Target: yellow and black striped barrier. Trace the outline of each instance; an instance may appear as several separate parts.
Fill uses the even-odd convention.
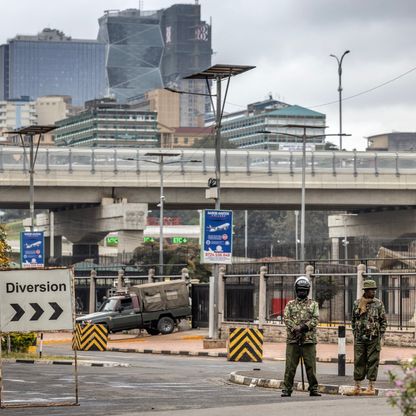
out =
[[[73,336],[73,350],[90,351],[106,351],[108,338],[108,331],[105,325],[99,324],[88,324],[84,325],[76,324],[75,329]]]
[[[227,356],[228,361],[258,362],[262,362],[263,354],[263,330],[254,328],[230,328]]]

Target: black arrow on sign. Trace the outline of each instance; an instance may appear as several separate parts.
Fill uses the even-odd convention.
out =
[[[16,313],[15,314],[11,320],[12,321],[19,321],[22,316],[23,316],[25,312],[21,307],[19,304],[10,304],[10,306],[12,306]]]
[[[35,303],[30,303],[30,304],[35,311],[35,313],[30,320],[31,321],[35,321],[39,319],[42,315],[44,312],[44,311],[40,306],[39,304]]]
[[[58,319],[58,317],[62,314],[63,310],[56,302],[49,302],[50,306],[54,309],[54,313],[52,315],[49,320],[54,320]]]

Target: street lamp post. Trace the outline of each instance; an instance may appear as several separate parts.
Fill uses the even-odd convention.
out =
[[[240,65],[229,65],[217,64],[203,71],[185,77],[185,79],[205,79],[212,107],[215,113],[215,186],[216,190],[215,199],[215,210],[221,210],[221,123],[231,77],[241,74],[254,68],[254,66]],[[213,279],[210,280],[210,292],[213,298],[210,302],[209,318],[209,338],[214,339],[218,339],[219,335],[218,327],[218,323],[220,319],[218,305],[219,295],[218,291],[219,283],[219,264],[213,264]],[[214,107],[211,90],[210,81],[215,81],[216,87],[216,106]],[[223,101],[222,98],[221,83],[224,79],[228,80]]]
[[[329,55],[337,60],[338,67],[339,87],[338,85],[339,99],[339,140],[340,146],[339,150],[342,150],[342,97],[342,63],[344,58],[346,54],[350,53],[350,50],[346,50],[341,57],[342,58],[339,58],[335,55],[333,54]]]
[[[160,173],[160,181],[159,214],[159,272],[160,276],[163,276],[164,270],[164,211],[164,202],[165,198],[164,193],[164,163],[177,163],[178,161],[165,162],[165,157],[175,157],[180,155],[180,153],[170,153],[166,152],[162,153],[158,152],[150,152],[145,154],[145,156],[150,156],[159,157],[158,161],[144,160],[150,163],[154,163],[159,165]]]
[[[30,219],[30,231],[33,232],[34,230],[35,213],[34,192],[34,177],[37,154],[40,142],[43,134],[47,133],[55,129],[55,126],[45,125],[31,125],[33,126],[24,127],[11,131],[5,132],[8,134],[18,134],[20,138],[23,148],[24,152],[24,156],[26,159],[26,148],[24,138],[26,135],[29,139],[29,197]],[[38,135],[38,139],[35,150],[35,136]]]
[[[323,137],[332,136],[338,136],[338,134],[329,134],[307,135],[306,132],[307,129],[323,129],[327,126],[308,125],[289,124],[283,125],[280,127],[295,128],[303,128],[303,134],[301,135],[289,133],[282,133],[282,134],[290,137],[301,138],[302,140],[302,155],[301,178],[301,206],[300,219],[301,223],[300,238],[300,261],[303,263],[305,259],[305,209],[306,201],[305,203],[306,195],[306,143],[307,139],[319,138]],[[347,134],[343,134],[343,136],[350,136]]]
[[[298,245],[299,241],[298,236],[298,224],[299,214],[299,210],[295,210],[294,215],[295,213],[295,257],[297,261],[298,259],[299,254],[298,251]]]

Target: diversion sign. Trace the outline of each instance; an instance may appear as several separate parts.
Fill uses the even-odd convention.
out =
[[[231,264],[232,254],[232,232],[233,216],[232,211],[224,210],[203,210],[201,254],[202,263],[219,264]]]
[[[64,330],[73,330],[72,307],[72,276],[69,269],[51,269],[49,270],[18,270],[0,271],[0,332],[12,332]]]

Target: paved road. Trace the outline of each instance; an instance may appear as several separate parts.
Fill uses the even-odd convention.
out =
[[[154,414],[158,416],[173,415],[199,416],[219,414],[229,416],[250,412],[285,415],[304,415],[307,409],[309,415],[319,414],[330,409],[337,415],[353,415],[359,408],[363,414],[380,416],[396,414],[388,407],[384,398],[360,399],[326,395],[321,398],[310,398],[306,393],[297,393],[291,398],[281,398],[278,391],[230,384],[227,380],[228,373],[237,370],[250,370],[255,367],[279,370],[282,363],[233,363],[213,358],[205,358],[133,354],[97,353],[80,353],[81,357],[130,363],[130,367],[105,368],[101,367],[79,367],[80,407],[40,408],[22,409],[6,409],[1,411],[2,415],[76,415],[83,414],[102,416],[106,415],[117,416]],[[37,403],[50,401],[69,400],[74,397],[73,368],[69,366],[53,365],[16,364],[6,363],[3,367],[4,373],[4,400],[12,404],[22,400]],[[334,366],[329,365],[328,371]]]

